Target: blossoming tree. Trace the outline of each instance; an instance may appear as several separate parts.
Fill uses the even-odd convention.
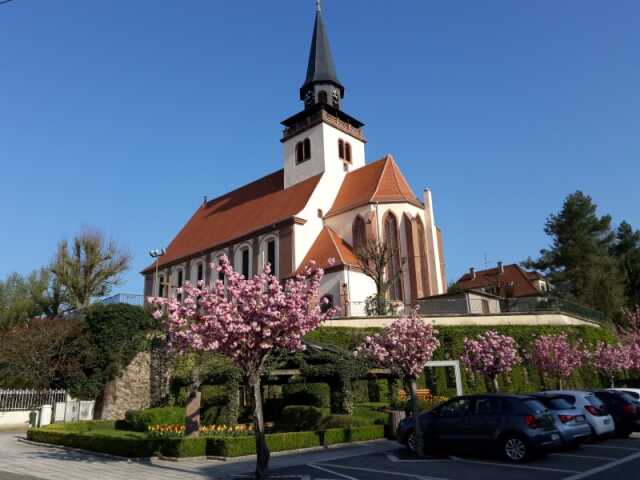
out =
[[[537,338],[532,344],[531,359],[532,363],[544,375],[550,376],[556,380],[559,389],[563,389],[566,380],[568,380],[575,369],[580,366],[587,356],[585,348],[580,340],[575,343],[570,342],[566,333],[552,335],[543,335]]]
[[[266,444],[261,387],[261,375],[265,373],[265,362],[275,350],[292,352],[304,349],[302,337],[320,325],[323,320],[333,315],[332,309],[322,313],[317,294],[324,271],[311,263],[303,273],[283,284],[271,273],[268,265],[262,273],[248,279],[234,271],[226,256],[221,258],[217,271],[224,273],[225,280],[218,279],[211,288],[201,281],[195,286],[187,283],[181,290],[182,300],[159,298],[152,299],[152,303],[165,307],[155,312],[158,318],[166,314],[164,324],[167,331],[169,347],[179,353],[208,351],[219,353],[229,357],[243,373],[245,384],[253,391],[256,447],[257,455],[256,478],[264,478],[268,467],[270,455]]]
[[[612,388],[615,388],[615,379],[616,375],[630,367],[630,356],[631,352],[628,346],[622,344],[614,345],[599,341],[596,345],[594,350],[589,357],[594,366],[605,374],[609,380]]]
[[[621,333],[621,340],[623,345],[627,348],[629,356],[630,368],[636,372],[640,371],[640,306],[636,306],[634,310],[627,313],[626,319],[627,326]]]
[[[461,356],[461,360],[469,370],[484,375],[486,381],[487,389],[494,392],[498,391],[499,387],[497,378],[499,374],[508,373],[512,370],[514,366],[521,362],[521,358],[518,353],[518,346],[514,338],[506,335],[502,335],[493,330],[489,330],[483,334],[481,334],[472,339],[468,338],[464,338],[464,352]]]
[[[375,363],[390,369],[395,374],[401,377],[410,388],[413,414],[416,420],[415,427],[416,446],[418,455],[422,455],[424,450],[424,444],[418,420],[418,410],[416,393],[417,389],[416,384],[417,377],[422,374],[427,364],[440,344],[437,338],[438,332],[432,326],[421,321],[415,309],[410,316],[394,322],[380,333],[372,337],[368,335],[355,352],[356,355],[368,358]]]

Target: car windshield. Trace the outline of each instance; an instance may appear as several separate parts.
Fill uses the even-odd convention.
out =
[[[547,410],[545,406],[540,402],[538,400],[532,399],[527,399],[523,401],[532,412],[537,415],[545,413]]]
[[[573,405],[566,400],[565,398],[561,397],[545,397],[547,398],[538,397],[537,400],[550,410],[563,410],[572,409]]]

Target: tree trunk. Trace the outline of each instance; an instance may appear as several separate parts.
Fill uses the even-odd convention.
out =
[[[615,388],[615,376],[616,375],[612,374],[610,376],[610,382],[611,388]]]
[[[417,398],[417,390],[416,379],[413,377],[411,377],[407,380],[410,386],[411,398],[412,410],[415,423],[416,448],[416,452],[419,457],[424,456],[424,440],[421,429],[419,418],[419,414]]]
[[[263,410],[262,393],[261,389],[260,376],[256,375],[250,379],[250,382],[254,397],[254,413],[257,460],[255,475],[256,479],[261,480],[266,478],[270,456],[266,441]]]
[[[498,393],[499,389],[498,381],[496,376],[485,375],[485,384],[486,388],[489,393]]]
[[[497,376],[494,376],[492,380],[493,380],[493,383],[494,393],[498,393],[499,391],[499,385]]]
[[[353,411],[353,401],[352,384],[351,379],[339,377],[336,377],[330,384],[330,406],[332,414],[348,415],[352,415]]]
[[[201,393],[199,392],[202,381],[200,375],[199,367],[197,365],[192,371],[192,380],[189,393],[187,400],[186,413],[185,436],[191,438],[199,437],[200,425]]]
[[[399,393],[400,389],[398,383],[398,378],[391,376],[387,377],[388,393],[388,399],[391,406],[396,405],[399,401]]]
[[[563,390],[564,388],[564,383],[562,378],[560,376],[558,379],[558,388],[559,390]]]

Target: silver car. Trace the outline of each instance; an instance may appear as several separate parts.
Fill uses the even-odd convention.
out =
[[[556,427],[559,432],[565,446],[574,447],[591,436],[592,432],[591,428],[583,412],[575,406],[571,404],[564,397],[550,394],[538,393],[532,395],[552,413]]]
[[[593,434],[598,437],[603,438],[610,436],[615,431],[615,425],[612,417],[608,412],[606,406],[595,396],[593,392],[573,390],[558,390],[542,392],[544,395],[563,398],[571,405],[578,409],[585,417],[586,421],[590,426]]]

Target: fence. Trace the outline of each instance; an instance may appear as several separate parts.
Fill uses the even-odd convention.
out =
[[[46,425],[51,422],[64,422],[86,420],[93,420],[95,401],[81,401],[70,398],[64,390],[47,390],[43,391],[33,390],[14,390],[0,389],[0,426],[10,426],[25,425],[31,421],[31,412],[36,412],[38,424]]]
[[[107,304],[117,304],[121,303],[133,305],[138,306],[144,306],[144,295],[134,294],[115,294],[115,295],[102,299],[100,303]]]
[[[47,390],[43,391],[31,390],[12,390],[0,389],[0,412],[17,411],[28,411],[40,409],[44,405],[52,405],[66,401],[66,392],[63,390]]]

